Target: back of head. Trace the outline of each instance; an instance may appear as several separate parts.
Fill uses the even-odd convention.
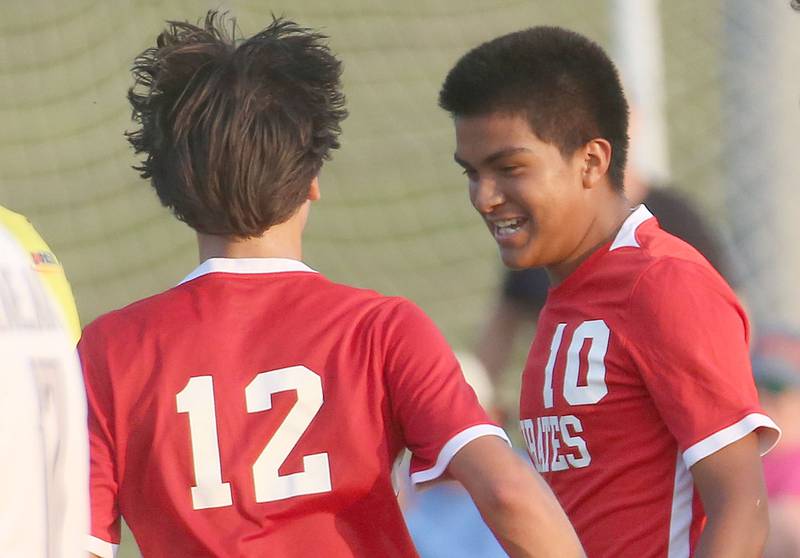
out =
[[[525,115],[533,132],[543,141],[554,144],[567,157],[593,138],[605,138],[612,145],[612,158],[608,173],[612,185],[621,192],[628,145],[628,108],[616,68],[602,49],[595,43],[581,35],[558,27],[535,27],[502,36],[478,46],[463,56],[449,72],[441,89],[439,99],[440,106],[456,117],[485,115],[494,112]]]
[[[158,37],[156,45],[137,56],[133,68],[135,82],[128,95],[139,129],[126,134],[135,151],[147,156],[137,168],[143,178],[149,178],[163,205],[169,207],[178,218],[200,233],[244,238],[256,236],[289,218],[307,198],[311,182],[332,150],[339,147],[340,122],[347,116],[340,81],[341,65],[326,44],[326,37],[286,19],[275,18],[267,28],[248,39],[238,39],[235,21],[213,11],[208,13],[202,26],[172,21]]]

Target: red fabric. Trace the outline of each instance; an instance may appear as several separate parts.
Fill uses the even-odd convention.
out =
[[[86,328],[79,348],[84,367],[90,409],[92,536],[114,543],[119,542],[119,511],[126,518],[145,556],[416,557],[390,479],[391,467],[404,445],[414,450],[413,472],[431,467],[445,443],[467,427],[490,422],[460,373],[456,360],[441,334],[418,308],[407,301],[338,285],[313,272],[285,272],[265,274],[211,273],[104,316]],[[260,503],[255,501],[254,463],[299,400],[298,390],[274,391],[270,410],[248,413],[245,390],[258,374],[301,365],[319,375],[324,401],[306,429],[292,434],[298,441],[278,470],[281,476],[303,471],[303,457],[327,453],[332,490]],[[222,482],[230,483],[232,505],[194,510],[191,489],[196,484],[189,416],[179,412],[176,397],[197,376],[212,376]]]
[[[753,413],[761,413],[748,361],[748,321],[733,292],[706,260],[687,244],[661,230],[653,217],[639,225],[635,235],[638,246],[628,245],[609,252],[610,244],[600,248],[560,285],[551,291],[537,327],[537,332],[523,376],[520,413],[523,430],[533,460],[565,508],[591,558],[667,558],[671,524],[685,520],[682,538],[693,550],[705,519],[682,457],[684,450]],[[545,407],[545,373],[553,338],[559,324],[563,324],[563,337],[557,351],[552,374],[552,407]],[[682,503],[672,518],[676,467],[685,481]],[[572,340],[576,337],[572,361],[578,372],[571,384],[566,372]],[[607,351],[601,351],[607,334]]]

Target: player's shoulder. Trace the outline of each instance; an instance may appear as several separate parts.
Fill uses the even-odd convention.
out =
[[[25,250],[25,244],[24,239],[32,234],[39,237],[30,223],[24,216],[14,212],[0,205],[0,231],[2,231],[0,238],[4,249],[0,253],[0,258],[6,262],[18,262],[27,261]]]
[[[320,289],[327,296],[343,305],[356,305],[363,309],[363,314],[368,316],[375,320],[392,320],[398,317],[422,312],[414,303],[403,297],[383,294],[375,290],[334,282],[320,275]]]
[[[705,285],[725,290],[729,290],[727,283],[702,254],[688,243],[657,227],[656,222],[646,228],[652,229],[651,235],[645,244],[643,260],[638,273],[636,284],[652,284],[673,289],[692,284],[696,286]]]
[[[104,314],[92,321],[84,330],[84,338],[102,337],[107,341],[112,337],[124,339],[136,338],[149,331],[169,329],[192,321],[200,294],[213,291],[221,286],[218,282],[208,281],[206,276],[185,280],[176,286]],[[296,299],[301,298],[313,300],[319,311],[340,314],[351,319],[380,320],[395,313],[414,313],[416,305],[401,297],[384,295],[374,290],[339,283],[331,280],[319,273],[294,273],[290,274],[265,274],[263,278],[274,279],[282,276],[281,292],[285,295],[285,299]]]
[[[679,311],[684,316],[689,308],[693,312],[717,311],[722,306],[740,308],[740,303],[732,289],[718,272],[693,246],[661,229],[655,219],[650,219],[640,227],[639,236],[641,249],[635,269],[631,275],[630,290],[628,295],[629,309],[647,314],[669,316]]]
[[[0,205],[0,224],[16,241],[19,245],[29,252],[33,262],[37,268],[56,268],[60,269],[60,265],[54,254],[46,243],[36,230],[31,222],[23,215],[10,210]]]
[[[648,283],[669,284],[677,278],[686,280],[707,282],[724,285],[724,280],[698,250],[683,240],[662,229],[657,220],[644,206],[640,206],[627,220],[609,248],[619,268],[623,270],[627,276],[634,280],[630,283],[635,286],[644,280]]]
[[[23,229],[32,229],[33,227],[25,216],[11,210],[4,206],[0,205],[0,223],[6,228],[10,230]]]
[[[304,286],[298,282],[295,286],[301,289],[304,297],[313,297],[315,312],[325,313],[330,317],[341,316],[364,334],[377,336],[385,341],[408,335],[410,331],[416,329],[428,331],[432,327],[432,322],[422,309],[413,302],[401,296],[387,295],[372,289],[359,287],[330,280],[320,273],[306,275],[307,282]]]
[[[176,298],[180,298],[180,288],[174,287],[163,292],[140,299],[122,307],[103,314],[91,321],[83,330],[82,341],[89,339],[100,337],[107,339],[115,338],[128,340],[138,338],[134,331],[147,327],[154,322],[170,319],[181,319],[172,312],[177,307]]]

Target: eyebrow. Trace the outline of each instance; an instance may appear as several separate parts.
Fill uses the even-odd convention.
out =
[[[483,160],[483,164],[490,164],[500,159],[522,152],[531,152],[530,148],[520,147],[508,147],[500,150],[488,156]],[[465,161],[459,158],[457,154],[454,153],[454,161],[461,166],[465,168],[472,168],[472,166]]]

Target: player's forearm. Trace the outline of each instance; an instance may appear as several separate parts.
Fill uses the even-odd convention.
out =
[[[486,522],[511,558],[575,558],[584,556],[582,549],[575,532],[553,494],[538,474],[510,450],[505,442],[495,436],[484,436],[469,443],[455,455],[448,469],[449,473],[466,488]]]
[[[769,530],[769,522],[766,501],[734,501],[718,510],[707,510],[708,520],[699,541],[696,558],[757,558],[762,556]]]
[[[481,502],[475,501],[487,524],[510,557],[559,558],[585,557],[574,530],[553,495],[543,482],[527,474],[514,486],[495,488],[493,493],[486,495]]]

